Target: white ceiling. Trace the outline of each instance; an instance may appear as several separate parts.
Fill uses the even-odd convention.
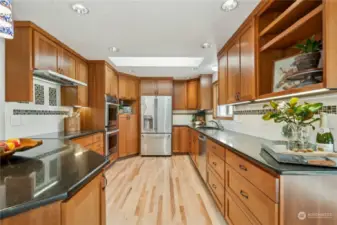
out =
[[[235,10],[227,13],[219,9],[223,0],[80,0],[90,11],[90,15],[80,16],[73,12],[71,8],[72,0],[13,0],[13,14],[15,20],[30,20],[50,33],[86,58],[92,60],[103,59],[109,61],[108,56],[129,57],[137,57],[141,56],[152,57],[205,57],[198,71],[194,71],[190,68],[143,68],[117,67],[119,71],[130,73],[131,68],[137,76],[173,76],[177,78],[190,77],[199,74],[212,73],[211,66],[217,63],[217,53],[259,2],[259,0],[239,0],[239,7]],[[199,46],[206,41],[212,43],[213,47],[209,49],[203,49]],[[110,46],[117,46],[121,52],[115,53],[107,51]]]

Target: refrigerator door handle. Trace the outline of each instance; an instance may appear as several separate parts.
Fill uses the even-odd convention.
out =
[[[154,129],[156,133],[158,130],[158,99],[159,98],[155,97],[154,102],[155,109],[154,116]]]

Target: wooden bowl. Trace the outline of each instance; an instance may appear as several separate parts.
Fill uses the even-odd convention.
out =
[[[7,159],[12,156],[15,152],[20,151],[25,151],[32,148],[36,147],[43,144],[42,140],[35,140],[28,138],[21,138],[19,139],[21,143],[20,147],[18,147],[12,150],[8,151],[3,151],[5,152],[0,151],[0,160]]]

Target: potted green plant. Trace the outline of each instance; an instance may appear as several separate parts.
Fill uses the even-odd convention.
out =
[[[264,108],[270,108],[272,109],[262,116],[262,120],[268,121],[272,120],[276,123],[280,123],[285,122],[286,126],[283,131],[287,130],[288,134],[286,135],[294,144],[290,145],[290,150],[294,150],[291,148],[297,148],[304,149],[308,144],[310,134],[310,130],[308,128],[316,129],[313,124],[321,119],[314,116],[324,105],[321,103],[310,103],[298,104],[298,98],[292,98],[287,102],[278,102],[272,101],[268,104],[264,105]]]
[[[302,54],[299,55],[295,57],[295,62],[292,64],[297,67],[298,71],[300,71],[312,69],[317,68],[321,57],[322,44],[322,40],[316,40],[314,35],[311,38],[307,39],[305,43],[303,44],[299,44],[295,45],[295,48],[300,49]]]

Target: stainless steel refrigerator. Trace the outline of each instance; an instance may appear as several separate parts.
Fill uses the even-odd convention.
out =
[[[172,139],[172,96],[142,96],[141,99],[141,155],[167,156],[172,154],[172,145],[171,147]]]

